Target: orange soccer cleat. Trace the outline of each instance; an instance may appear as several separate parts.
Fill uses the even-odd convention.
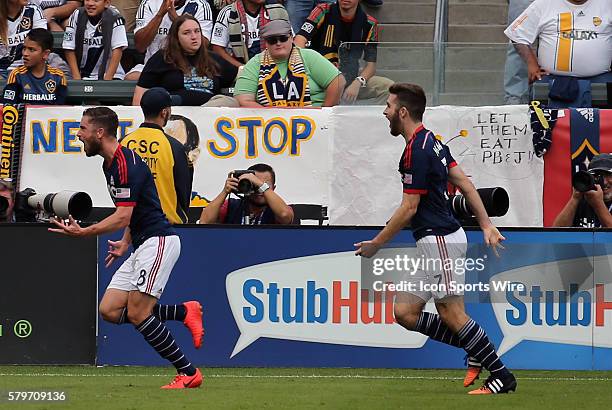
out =
[[[180,374],[176,375],[174,379],[168,384],[161,387],[163,389],[178,389],[195,388],[199,387],[202,383],[203,379],[202,375],[199,369],[196,369],[196,373],[192,376],[188,376],[184,374]]]
[[[468,387],[473,384],[474,384],[475,380],[478,379],[480,374],[482,370],[482,366],[478,366],[468,365],[467,371],[463,382],[464,387]]]
[[[183,324],[188,328],[192,335],[194,345],[197,350],[201,347],[204,334],[203,322],[202,315],[202,307],[200,303],[196,301],[190,301],[183,303],[186,309],[186,315]]]
[[[492,376],[494,375],[489,376],[482,386],[478,389],[468,392],[468,394],[473,395],[484,395],[505,393],[514,392],[517,386],[517,382],[515,378],[512,373],[508,373],[506,376],[502,377]]]

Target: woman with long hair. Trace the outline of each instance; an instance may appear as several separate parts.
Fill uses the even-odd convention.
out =
[[[236,77],[237,69],[214,53],[208,51],[198,20],[188,14],[183,14],[173,22],[163,47],[148,60],[139,79],[133,98],[133,105],[139,105],[141,97],[146,90],[153,87],[163,87],[171,94],[179,97],[181,105],[197,106],[201,105],[212,106],[239,106],[233,98],[220,95],[221,88],[230,87]]]

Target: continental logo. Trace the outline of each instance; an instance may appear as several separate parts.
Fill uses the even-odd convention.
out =
[[[14,144],[13,143],[13,134],[15,126],[19,120],[19,114],[17,108],[9,105],[4,105],[2,112],[2,125],[1,144],[0,167],[0,179],[10,178],[10,172],[12,160]]]

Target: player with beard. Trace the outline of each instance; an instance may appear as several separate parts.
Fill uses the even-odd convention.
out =
[[[245,173],[236,178],[230,171],[223,190],[202,212],[199,223],[204,224],[216,223],[250,225],[271,224],[291,224],[294,217],[293,211],[275,191],[275,172],[268,164],[257,164],[247,168],[255,173]],[[230,194],[237,193],[238,183],[244,179],[249,180],[256,191],[239,199],[228,198]]]
[[[51,221],[56,226],[49,231],[77,237],[96,236],[125,229],[124,240],[117,246],[112,248],[106,258],[107,267],[128,250],[128,243],[132,243],[133,251],[113,276],[100,303],[99,310],[103,319],[109,322],[119,324],[129,321],[159,355],[173,364],[179,374],[162,389],[196,388],[202,384],[202,375],[184,355],[164,323],[170,313],[155,308],[180,253],[180,239],[164,215],[150,169],[138,155],[129,149],[121,146],[117,140],[118,117],[116,113],[107,107],[95,107],[84,110],[77,136],[84,145],[84,151],[88,157],[100,155],[104,160],[102,166],[110,195],[117,209],[114,213],[98,223],[83,228],[70,216],[68,222],[57,219]],[[194,309],[185,322],[189,329],[201,327],[201,313]],[[186,323],[193,322],[193,326]]]
[[[408,330],[417,331],[443,343],[464,349],[470,357],[482,364],[491,374],[480,389],[470,391],[469,394],[486,394],[505,393],[516,390],[516,379],[501,361],[483,329],[466,314],[462,292],[451,286],[452,282],[464,283],[464,276],[449,267],[447,261],[453,262],[466,258],[467,240],[465,233],[448,206],[447,186],[448,182],[459,188],[473,211],[484,234],[484,242],[496,252],[501,240],[505,239],[490,221],[476,189],[454,160],[448,147],[436,138],[432,132],[424,128],[422,119],[426,104],[426,98],[423,89],[419,85],[398,83],[391,86],[384,114],[389,121],[390,131],[393,136],[402,135],[407,145],[398,164],[403,186],[403,195],[401,204],[383,230],[371,240],[355,243],[356,255],[372,258],[380,248],[407,226],[411,226],[418,252],[429,260],[444,261],[436,266],[424,266],[422,270],[401,279],[414,284],[415,291],[398,293],[394,306],[394,312],[397,322]],[[423,311],[426,304],[433,296],[438,314]],[[427,291],[422,284],[437,290]]]

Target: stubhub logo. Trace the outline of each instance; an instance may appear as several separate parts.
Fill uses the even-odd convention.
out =
[[[369,292],[360,288],[360,259],[350,251],[289,259],[256,265],[231,272],[226,278],[226,290],[232,312],[241,334],[232,353],[231,358],[261,337],[360,346],[402,348],[420,348],[428,338],[416,332],[408,332],[394,322],[393,303],[395,292]],[[434,309],[432,304],[427,310]]]
[[[504,337],[498,349],[499,355],[503,354],[524,340],[571,344],[601,347],[612,347],[612,284],[611,261],[608,255],[592,257],[585,257],[526,266],[501,273],[492,277],[490,281],[505,280],[525,284],[525,289],[521,291],[491,293],[492,306]]]

